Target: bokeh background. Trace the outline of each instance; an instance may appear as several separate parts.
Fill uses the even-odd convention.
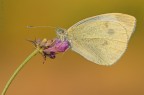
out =
[[[128,46],[128,48],[126,52],[120,60],[115,64],[109,67],[105,66],[101,66],[88,61],[78,54],[70,50],[63,54],[59,54],[55,60],[47,59],[46,63],[42,65],[43,59],[40,54],[34,57],[21,71],[17,76],[13,82],[8,90],[6,95],[144,95],[144,0],[0,0],[0,94],[4,86],[14,71],[27,56],[34,50],[34,46],[26,40],[26,39],[45,38],[51,39],[57,36],[56,35],[54,29],[48,28],[39,28],[27,29],[26,27],[27,25],[40,26],[47,25],[54,26],[58,26],[64,28],[68,28],[75,23],[85,18],[105,13],[117,12],[124,13],[135,16],[137,19],[137,25],[135,33],[133,34]]]

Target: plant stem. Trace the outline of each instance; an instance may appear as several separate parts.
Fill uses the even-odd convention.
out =
[[[6,84],[4,89],[3,90],[2,94],[0,95],[5,95],[6,92],[12,82],[16,76],[19,72],[29,60],[39,52],[40,52],[40,48],[36,48],[23,62],[21,64],[15,71]]]

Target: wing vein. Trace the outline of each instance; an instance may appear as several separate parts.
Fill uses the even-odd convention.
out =
[[[123,43],[127,43],[122,41],[112,39],[104,38],[83,38],[86,39],[91,39],[89,40],[96,39],[105,39],[115,41]]]

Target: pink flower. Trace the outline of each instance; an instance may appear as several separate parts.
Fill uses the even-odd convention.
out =
[[[67,40],[63,41],[62,41],[59,39],[55,39],[53,43],[51,43],[53,44],[48,47],[43,49],[45,50],[43,50],[44,56],[48,56],[53,59],[54,57],[55,59],[55,56],[57,53],[64,52],[69,48],[69,42]]]
[[[57,39],[50,40],[44,39],[42,40],[38,39],[34,41],[29,41],[31,42],[36,46],[34,47],[39,47],[43,49],[43,51],[41,52],[44,58],[44,62],[43,63],[45,62],[47,56],[48,57],[52,59],[53,59],[57,56],[55,55],[62,52],[65,52],[70,46],[69,41],[67,40],[61,41],[60,39],[56,38]]]

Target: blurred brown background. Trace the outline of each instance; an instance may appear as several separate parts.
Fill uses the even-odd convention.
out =
[[[46,25],[57,26],[62,27],[66,29],[75,23],[85,18],[105,13],[117,12],[124,13],[135,16],[137,19],[137,25],[136,30],[131,39],[127,50],[123,57],[115,64],[109,67],[101,66],[88,61],[82,57],[78,54],[70,50],[64,54],[59,54],[55,60],[47,59],[46,64],[42,64],[43,60],[42,56],[40,54],[34,57],[22,70],[15,79],[12,84],[8,90],[6,95],[144,95],[144,0],[70,0],[8,0],[0,0],[0,94],[4,86],[14,71],[20,64],[34,49],[33,45],[25,40],[27,39],[44,38],[53,39],[56,35],[53,29],[47,28],[43,28],[27,29],[26,26],[31,25],[37,26],[38,25]]]

